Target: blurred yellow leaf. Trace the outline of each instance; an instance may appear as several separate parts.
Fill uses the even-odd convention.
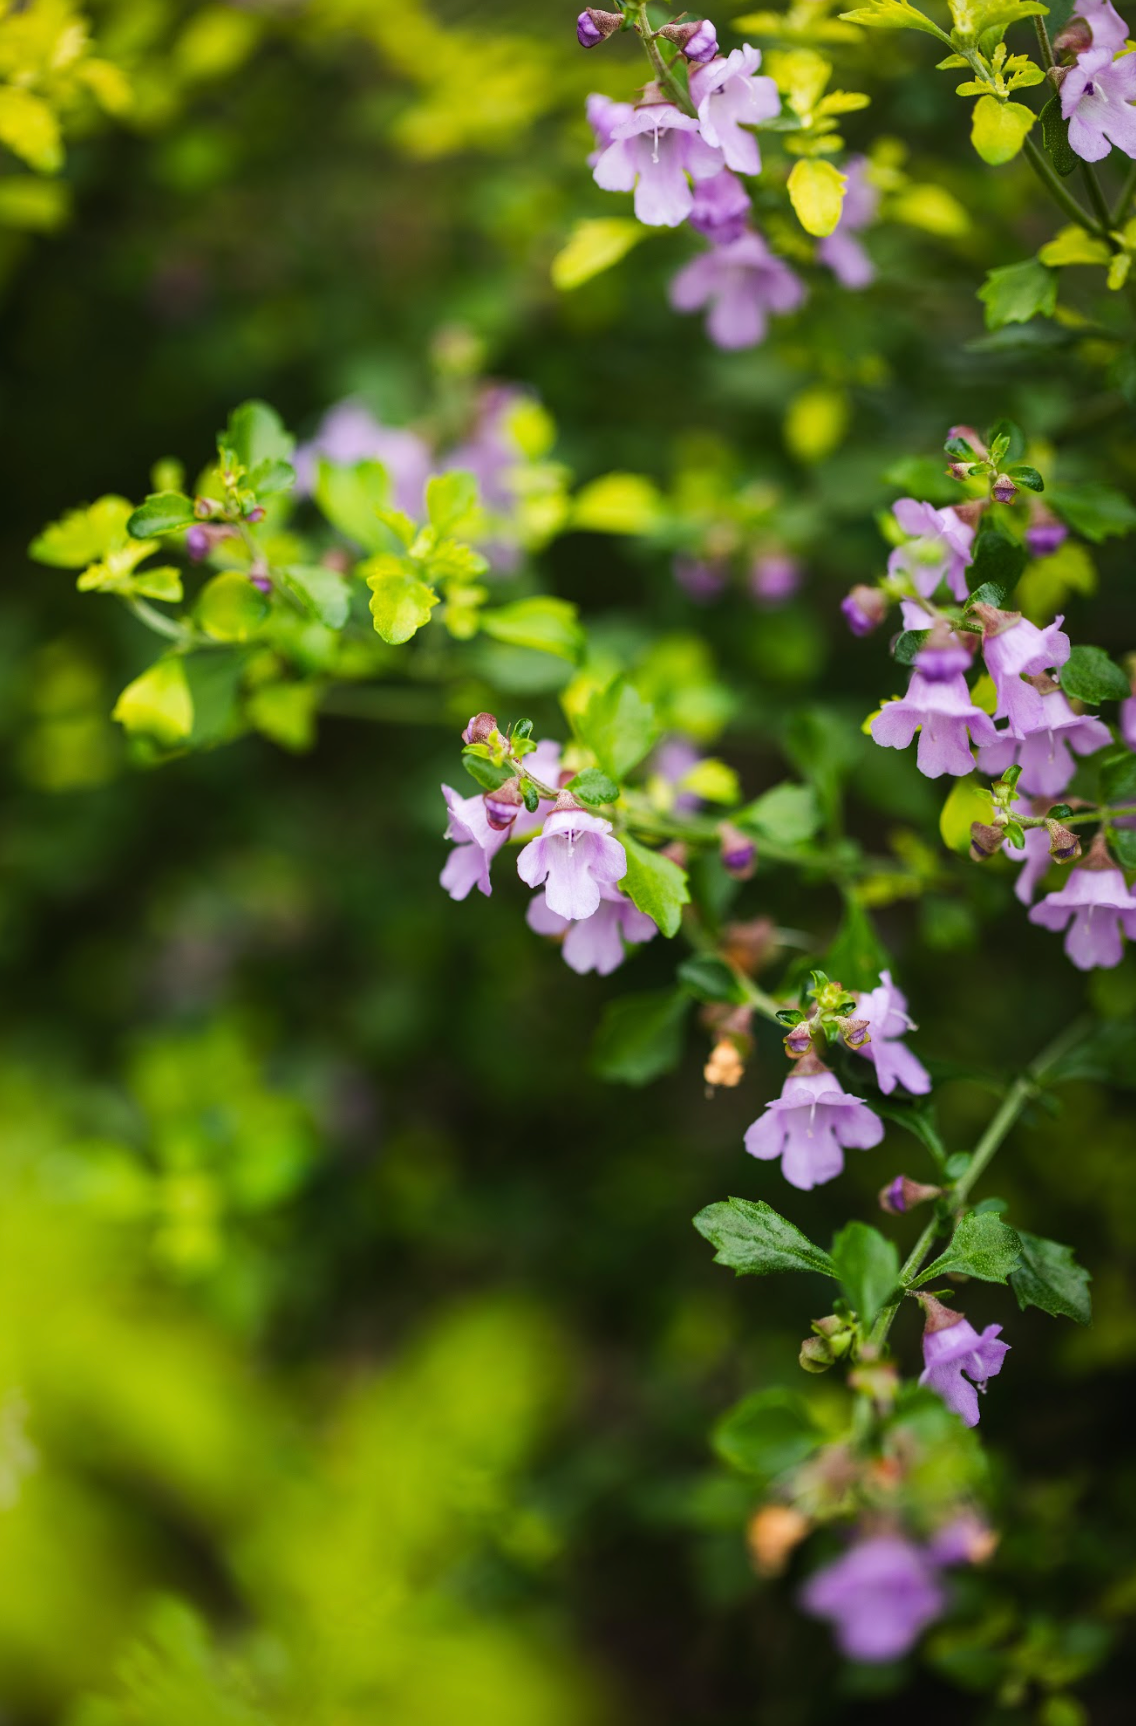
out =
[[[940,831],[945,845],[957,852],[967,852],[970,844],[970,829],[973,822],[990,823],[993,811],[993,799],[988,785],[982,785],[974,774],[956,781],[942,809],[940,816]]]
[[[570,291],[615,265],[646,236],[648,230],[637,221],[620,218],[586,219],[577,223],[565,245],[552,261],[551,278],[554,286],[561,291]]]
[[[788,189],[793,208],[804,230],[816,237],[825,237],[836,229],[841,217],[846,179],[830,162],[800,159],[789,174]]]

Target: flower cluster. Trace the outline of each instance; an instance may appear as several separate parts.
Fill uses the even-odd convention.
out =
[[[1076,8],[1076,15],[1054,39],[1054,49],[1064,55],[1064,64],[1058,67],[1061,113],[1068,126],[1069,147],[1083,160],[1092,164],[1106,157],[1113,146],[1132,158],[1136,158],[1136,112],[1131,105],[1136,98],[1136,61],[1125,49],[1129,34],[1127,25],[1108,0],[1082,0]]]

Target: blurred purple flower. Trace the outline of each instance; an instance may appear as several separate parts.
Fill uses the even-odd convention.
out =
[[[699,604],[707,604],[720,596],[727,584],[727,575],[722,565],[703,558],[677,554],[673,562],[673,572],[676,582],[689,598]]]
[[[883,1663],[898,1659],[912,1647],[924,1628],[941,1614],[946,1600],[932,1561],[924,1550],[898,1535],[875,1535],[859,1540],[847,1553],[812,1576],[800,1594],[805,1612],[833,1623],[838,1644],[847,1657],[866,1663]]]
[[[635,193],[635,215],[644,225],[677,227],[690,213],[694,202],[687,174],[696,180],[709,179],[722,170],[723,154],[703,141],[697,121],[666,102],[639,107],[612,126],[612,140],[594,165],[593,178],[603,190]]]
[[[693,744],[681,737],[673,736],[665,739],[657,745],[648,762],[650,773],[677,787],[682,781],[703,758]],[[673,811],[690,814],[700,808],[700,799],[692,792],[676,790],[672,805]]]
[[[1115,61],[1110,47],[1095,47],[1080,55],[1074,65],[1068,69],[1060,90],[1061,114],[1068,122],[1068,138],[1071,148],[1083,161],[1096,162],[1107,156],[1113,144],[1129,157],[1136,158],[1136,113],[1130,105],[1136,94],[1136,59],[1128,54]]]
[[[320,457],[340,466],[367,460],[376,460],[386,469],[391,485],[391,504],[417,520],[422,519],[424,486],[431,469],[431,452],[426,442],[411,430],[383,426],[365,405],[349,398],[329,409],[310,440],[298,448],[292,461],[297,473],[297,492],[302,495],[314,491]]]
[[[910,1094],[921,1095],[931,1091],[931,1079],[921,1062],[900,1041],[908,1032],[916,1028],[908,1015],[906,998],[893,982],[889,970],[881,972],[879,984],[874,990],[860,994],[856,1016],[868,1020],[871,1040],[857,1051],[873,1064],[881,1091],[887,1096],[901,1083]]]
[[[963,777],[974,768],[967,732],[976,744],[995,743],[999,738],[991,719],[971,702],[969,690],[961,673],[944,681],[929,681],[916,670],[903,699],[887,702],[871,722],[871,734],[877,745],[901,749],[909,746],[917,728],[921,727],[916,762],[922,774],[933,779],[945,773]]]
[[[785,553],[768,552],[754,557],[749,574],[749,591],[755,602],[765,606],[775,606],[792,597],[800,587],[801,573],[797,560]]]
[[[626,956],[624,943],[638,945],[652,939],[658,931],[654,921],[636,908],[628,898],[612,885],[600,883],[600,905],[590,916],[574,922],[549,909],[545,892],[534,894],[526,913],[526,922],[537,933],[548,936],[563,936],[563,959],[578,975],[593,972],[607,976],[617,968]]]
[[[850,158],[844,169],[847,181],[840,220],[835,230],[819,241],[816,251],[817,260],[830,268],[845,288],[862,289],[874,280],[875,270],[865,250],[852,235],[874,222],[881,194],[868,178],[868,161],[863,155]]]
[[[883,1139],[884,1124],[860,1099],[847,1095],[835,1076],[817,1063],[818,1070],[802,1073],[799,1068],[786,1078],[780,1098],[768,1103],[763,1114],[747,1129],[744,1142],[747,1153],[763,1161],[782,1157],[782,1172],[789,1183],[804,1191],[838,1176],[844,1165],[844,1148],[871,1148]]]
[[[751,209],[751,201],[740,181],[726,168],[717,174],[696,184],[694,189],[693,204],[689,218],[690,225],[714,245],[724,245],[738,238],[745,232]]]
[[[756,75],[761,62],[761,52],[747,44],[725,57],[696,68],[690,74],[690,93],[697,108],[702,136],[707,144],[722,149],[727,167],[744,174],[755,175],[760,172],[761,160],[756,137],[741,128],[776,116],[780,112],[781,99],[773,79]]]
[[[1121,702],[1119,709],[1119,727],[1122,739],[1129,749],[1136,751],[1136,695]]]
[[[787,313],[797,308],[805,299],[804,285],[786,264],[770,252],[763,238],[749,231],[733,242],[715,247],[689,262],[671,282],[669,298],[674,310],[689,313],[709,305],[707,328],[711,340],[722,349],[733,350],[754,346],[765,337],[768,313]]]

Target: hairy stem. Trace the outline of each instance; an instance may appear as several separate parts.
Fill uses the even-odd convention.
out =
[[[1027,137],[1024,144],[1024,153],[1035,173],[1053,199],[1067,216],[1076,223],[1099,238],[1108,239],[1108,229],[1096,221],[1067,189],[1032,139]]]
[[[1101,227],[1114,249],[1119,249],[1119,244],[1111,236],[1111,215],[1107,202],[1104,197],[1095,169],[1092,164],[1085,162],[1082,166],[1082,176],[1091,206]]]
[[[646,0],[639,0],[635,22],[635,27],[659,84],[678,108],[690,117],[697,117],[697,112],[689,95],[665,61],[652,32],[647,12]]]
[[[1043,16],[1035,15],[1033,20],[1040,50],[1047,71],[1053,70],[1055,66],[1055,59],[1047,28]]]
[[[1122,225],[1126,219],[1136,193],[1136,163],[1134,163],[1127,176],[1112,214],[1111,224],[1114,228]]]

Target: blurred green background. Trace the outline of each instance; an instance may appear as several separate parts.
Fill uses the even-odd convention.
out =
[[[1089,1078],[1018,1127],[995,1178],[1021,1226],[1073,1242],[1095,1276],[1096,1324],[1085,1334],[978,1290],[967,1312],[1004,1323],[1015,1352],[983,1408],[1000,1554],[965,1586],[924,1659],[871,1675],[842,1667],[822,1629],[796,1615],[789,1582],[759,1582],[745,1557],[744,1524],[760,1494],[715,1464],[706,1433],[737,1395],[797,1376],[796,1351],[822,1291],[731,1281],[687,1220],[725,1192],[786,1201],[776,1168],[744,1159],[741,1132],[781,1081],[781,1051],[766,1032],[741,1090],[704,1096],[700,1033],[677,1074],[644,1091],[603,1085],[589,1073],[589,1039],[605,1000],[670,979],[674,958],[656,941],[616,980],[577,979],[525,928],[516,884],[458,906],[441,893],[441,779],[457,782],[456,732],[483,696],[563,737],[554,688],[495,686],[488,661],[457,691],[402,690],[377,720],[329,713],[309,754],[287,755],[255,737],[147,772],[129,766],[109,708],[152,652],[135,621],[25,557],[42,522],[107,490],[141,497],[157,457],[199,465],[234,402],[262,395],[303,435],[346,394],[397,424],[434,412],[457,337],[489,377],[533,386],[560,426],[556,455],[582,480],[624,468],[668,486],[699,466],[778,487],[807,564],[803,595],[773,612],[737,593],[699,609],[675,587],[665,551],[623,538],[570,533],[543,555],[544,579],[633,652],[658,631],[704,639],[732,696],[733,719],[716,746],[753,794],[785,774],[794,714],[826,704],[858,835],[932,850],[925,894],[878,917],[922,1030],[914,1045],[947,1061],[940,1101],[951,1149],[964,1148],[995,1106],[979,1075],[1029,1059],[1084,1001],[1122,1023],[1136,1006],[1136,962],[1084,983],[1009,899],[1009,875],[980,875],[938,845],[939,793],[857,728],[895,679],[882,642],[849,643],[836,604],[884,555],[872,514],[910,484],[883,476],[936,451],[946,425],[1009,413],[1057,448],[1063,478],[1136,479],[1131,409],[1091,340],[1055,351],[984,341],[976,286],[1050,233],[1023,168],[990,175],[968,157],[951,90],[906,43],[848,53],[874,107],[848,124],[851,145],[902,137],[916,181],[947,186],[969,219],[949,235],[895,222],[872,236],[879,281],[860,297],[815,282],[808,309],[754,353],[723,357],[664,302],[688,238],[656,234],[616,271],[561,297],[547,272],[574,219],[618,208],[590,184],[582,95],[640,81],[622,42],[601,65],[575,48],[571,7],[503,1],[192,8],[155,0],[105,0],[92,14],[100,43],[136,69],[143,98],[132,121],[79,135],[68,155],[73,213],[50,234],[0,231],[0,414],[3,436],[0,902],[0,1718],[17,1726],[199,1726],[199,1722],[509,1726],[806,1726],[829,1721],[1027,1717],[1079,1726],[1048,1694],[1078,1683],[1094,1723],[1129,1719],[1136,1584],[1136,1475],[1125,1416],[1136,1360],[1136,1170],[1130,1097]],[[923,1176],[920,1147],[896,1129],[834,1184],[784,1207],[821,1240],[900,1169]],[[1129,553],[1100,548],[1101,592],[1070,599],[1076,633],[1122,653],[1136,637]],[[763,867],[735,907],[831,939],[840,909],[830,889]],[[793,402],[816,389],[838,403],[835,440],[793,436]]]

